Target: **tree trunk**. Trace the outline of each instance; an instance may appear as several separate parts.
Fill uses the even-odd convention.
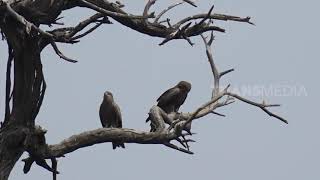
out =
[[[25,142],[27,136],[31,134],[34,128],[35,118],[39,111],[43,98],[45,87],[42,70],[40,55],[39,39],[37,34],[28,33],[20,24],[16,23],[13,20],[9,23],[7,23],[3,26],[1,28],[7,39],[9,49],[9,53],[7,73],[6,114],[5,119],[0,130],[0,180],[7,180],[14,165],[21,156],[24,151],[28,151],[27,146],[31,146]],[[14,72],[12,96],[11,98],[11,63],[13,60]],[[11,104],[13,108],[9,108]]]
[[[17,128],[12,126],[12,128],[3,128],[0,133],[0,180],[7,180],[9,176],[11,171],[13,168],[15,164],[21,156],[24,150],[23,142],[25,135],[22,129],[21,128]]]

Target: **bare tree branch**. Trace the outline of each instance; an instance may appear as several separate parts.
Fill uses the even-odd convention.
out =
[[[85,8],[86,7],[92,9],[96,11],[104,14],[111,17],[125,18],[136,19],[144,19],[154,17],[152,16],[141,16],[129,15],[115,12],[109,11],[94,4],[88,1],[84,0],[79,0]]]
[[[221,77],[225,75],[234,71],[233,67],[232,69],[227,70],[220,73],[220,77]]]
[[[59,57],[69,62],[75,63],[78,61],[69,58],[64,55],[58,48],[55,42],[53,41],[51,41],[51,44],[54,50]]]
[[[226,31],[222,28],[214,26],[201,26],[201,28],[195,28],[197,25],[188,27],[190,28],[186,28],[182,32],[180,27],[187,22],[194,20],[206,18],[208,19],[227,20],[237,21],[244,22],[249,22],[250,19],[233,16],[219,14],[215,14],[208,16],[208,14],[200,14],[191,16],[180,21],[176,24],[172,25],[172,27],[167,27],[155,21],[151,23],[147,20],[150,18],[150,14],[148,18],[140,18],[137,16],[130,15],[119,8],[113,6],[113,4],[106,1],[98,0],[89,0],[85,1],[92,4],[89,5],[94,5],[95,8],[88,6],[89,8],[97,10],[99,12],[103,13],[102,9],[107,10],[115,13],[116,14],[104,13],[104,14],[111,17],[120,23],[124,25],[141,33],[146,34],[151,36],[155,36],[164,38],[169,39],[168,37],[177,32],[181,32],[179,34],[180,36],[175,35],[173,39],[187,39],[190,44],[189,37],[194,36],[200,35],[201,33],[214,30],[215,31],[224,32]],[[155,1],[151,0],[153,1],[148,1],[147,5],[144,11],[145,16],[151,6]],[[97,7],[101,8],[99,10]]]
[[[185,2],[178,2],[180,3],[176,3],[163,10],[163,11],[159,13],[159,15],[155,18],[154,23],[158,23],[159,19],[166,13],[172,9],[184,3]]]
[[[46,38],[48,38],[50,43],[58,56],[63,59],[70,62],[78,62],[76,61],[71,59],[65,56],[58,48],[55,42],[54,41],[54,36],[51,34],[42,30],[36,26],[32,23],[28,22],[25,18],[14,11],[8,3],[4,2],[6,5],[7,10],[12,17],[13,17],[19,22],[24,25],[25,25],[26,31],[28,33],[29,33],[33,30],[34,30],[39,33]]]
[[[96,14],[84,20],[79,23],[75,27],[59,28],[48,32],[55,36],[55,41],[58,42],[73,43],[77,42],[76,40],[81,38],[87,35],[95,30],[103,24],[112,24],[106,16],[101,13],[96,13]],[[97,23],[96,25],[91,28],[87,31],[81,34],[76,36],[76,34],[80,32],[87,27],[93,23]],[[100,18],[104,18],[100,20],[99,21]]]
[[[169,143],[165,143],[165,146],[169,147],[176,150],[189,154],[194,154],[194,153],[186,149],[181,148],[173,144]]]
[[[104,23],[100,22],[98,23],[87,31],[83,33],[72,38],[71,37],[71,41],[74,41],[79,39],[89,34],[95,30],[103,24]]]
[[[89,25],[95,22],[97,22],[98,19],[103,17],[107,17],[105,16],[101,13],[97,13],[85,20],[80,22],[79,24],[72,28],[68,28],[73,30],[68,33],[70,39],[72,37],[77,33],[81,31]],[[111,23],[110,20],[109,22]]]
[[[214,88],[212,92],[212,97],[213,97],[219,92],[220,84],[220,73],[219,73],[217,68],[214,62],[213,57],[211,50],[211,46],[214,39],[214,36],[212,31],[211,36],[211,37],[208,43],[203,35],[201,35],[201,36],[205,44],[206,52],[208,59],[212,72],[214,80]]]
[[[16,20],[22,24],[25,25],[26,31],[28,33],[30,33],[32,29],[36,30],[36,31],[44,36],[51,38],[53,37],[52,34],[46,32],[42,30],[36,26],[32,23],[28,22],[24,17],[15,12],[16,11],[12,9],[9,3],[4,2],[4,3],[6,6],[8,13]]]
[[[245,22],[254,25],[250,20],[251,18],[249,17],[243,18],[235,16],[228,15],[215,13],[213,14],[211,14],[209,18],[208,16],[208,19],[220,20],[225,21],[232,21]],[[186,23],[192,20],[203,19],[203,18],[207,18],[207,14],[197,14],[199,15],[190,16],[186,18],[183,19],[177,23],[176,22],[176,26],[181,26],[181,25]]]
[[[182,0],[185,2],[195,7],[197,7],[195,3],[190,0]]]
[[[263,103],[257,103],[249,100],[234,93],[228,92],[229,84],[225,89],[220,92],[220,80],[222,76],[233,71],[233,69],[228,70],[221,73],[219,72],[217,67],[213,59],[213,56],[211,50],[211,46],[214,40],[213,32],[208,42],[202,34],[201,36],[205,44],[207,57],[212,71],[214,82],[214,86],[212,92],[212,97],[210,101],[204,104],[191,113],[183,113],[180,115],[180,119],[171,125],[170,124],[169,130],[178,125],[180,121],[185,121],[179,126],[182,126],[181,130],[185,128],[187,124],[189,124],[196,119],[203,117],[209,114],[215,114],[219,116],[226,116],[215,112],[214,110],[220,107],[229,105],[235,102],[231,97],[235,98],[246,103],[260,108],[269,115],[280,120],[285,123],[288,124],[287,120],[273,113],[266,108],[271,107],[277,107],[281,105],[275,104],[266,104],[263,100]],[[227,95],[227,99],[223,102],[218,101]]]
[[[265,104],[265,102],[261,103],[257,103],[253,101],[251,101],[240,96],[236,94],[228,92],[227,94],[226,92],[226,94],[246,103],[260,108],[270,116],[274,117],[278,119],[287,124],[288,124],[288,121],[283,118],[282,117],[275,114],[271,112],[266,108],[269,107],[277,107],[281,105],[277,104]]]
[[[173,133],[168,133],[146,132],[129,129],[121,128],[123,129],[113,128],[102,128],[94,130],[85,132],[75,135],[74,135],[66,139],[59,143],[54,145],[50,145],[48,151],[42,156],[46,158],[57,157],[61,157],[66,154],[70,153],[78,149],[101,143],[117,141],[128,143],[149,144],[163,144],[164,142],[168,142],[175,139],[176,135]]]
[[[148,23],[147,16],[148,18],[148,13],[151,7],[151,6],[155,4],[156,0],[148,0],[148,1],[144,9],[143,13],[143,17],[145,17],[145,21],[146,25]]]

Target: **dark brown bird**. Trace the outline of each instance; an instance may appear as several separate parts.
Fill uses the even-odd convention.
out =
[[[121,112],[119,107],[114,101],[112,93],[108,91],[107,90],[104,94],[103,102],[101,103],[99,111],[100,120],[103,127],[110,128],[122,128],[122,121]],[[115,147],[120,147],[125,148],[125,147],[124,143],[118,142],[113,142],[113,149],[117,148]]]
[[[156,105],[158,106],[168,114],[172,112],[178,112],[178,111],[180,107],[185,101],[186,98],[188,94],[191,89],[191,84],[188,82],[184,81],[180,81],[177,85],[169,89],[162,94],[157,100],[158,104]],[[147,122],[151,119],[149,118],[145,121]]]
[[[177,85],[169,89],[162,94],[157,100],[158,104],[157,105],[164,110],[167,114],[173,112],[178,112],[178,111],[180,107],[185,101],[186,98],[188,94],[191,89],[191,84],[188,82],[184,81],[180,81]]]

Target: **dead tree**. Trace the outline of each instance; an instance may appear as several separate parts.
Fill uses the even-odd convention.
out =
[[[115,141],[121,141],[127,143],[150,144],[161,144],[185,153],[193,154],[188,143],[192,142],[184,131],[191,122],[204,116],[212,114],[225,116],[216,112],[218,108],[228,105],[238,100],[257,107],[272,116],[286,123],[285,119],[269,111],[269,107],[280,106],[275,104],[267,104],[266,102],[256,103],[228,91],[229,86],[224,89],[220,90],[220,79],[225,75],[233,71],[233,69],[220,72],[216,66],[211,53],[211,45],[214,39],[213,32],[224,32],[226,30],[213,24],[217,21],[234,21],[252,24],[249,17],[244,18],[223,14],[213,13],[213,5],[207,13],[191,15],[173,23],[168,17],[164,18],[165,13],[184,2],[173,4],[159,13],[149,12],[157,0],[149,0],[146,4],[142,15],[133,15],[123,10],[124,5],[119,2],[114,3],[106,0],[0,0],[0,27],[2,36],[8,45],[8,53],[6,79],[5,108],[5,116],[0,128],[0,180],[7,180],[13,167],[24,152],[28,152],[30,156],[23,160],[25,165],[23,170],[26,174],[34,163],[52,172],[55,180],[57,173],[57,158],[62,157],[66,154],[91,145]],[[171,40],[182,39],[193,45],[191,38],[197,36],[202,38],[204,42],[208,59],[214,79],[214,87],[212,91],[212,97],[205,103],[193,112],[167,114],[157,106],[153,106],[150,111],[151,122],[156,132],[140,131],[132,129],[102,128],[77,134],[65,139],[58,144],[48,145],[45,138],[46,130],[36,125],[36,117],[40,110],[46,91],[46,81],[42,70],[41,53],[46,46],[51,46],[59,57],[68,62],[73,63],[78,62],[66,56],[58,49],[57,43],[78,43],[81,38],[89,34],[99,27],[105,24],[110,24],[113,22],[117,22],[133,30],[143,34],[164,39],[158,45],[163,45]],[[62,12],[76,7],[87,8],[97,12],[93,16],[81,21],[75,27],[64,27],[59,16]],[[50,27],[54,24],[61,25],[61,28],[53,29],[46,31],[41,29],[39,25],[46,25]],[[211,37],[204,37],[204,32],[211,32]],[[188,0],[187,3],[196,6],[193,2]],[[51,160],[51,165],[47,164],[46,160]],[[166,124],[171,124],[167,128]]]

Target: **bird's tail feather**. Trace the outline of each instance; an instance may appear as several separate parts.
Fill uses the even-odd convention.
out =
[[[149,115],[145,122],[148,123],[146,122],[150,121],[150,117]]]
[[[116,142],[112,142],[113,149],[117,149],[115,148],[120,147],[125,148],[125,147],[124,143]]]

